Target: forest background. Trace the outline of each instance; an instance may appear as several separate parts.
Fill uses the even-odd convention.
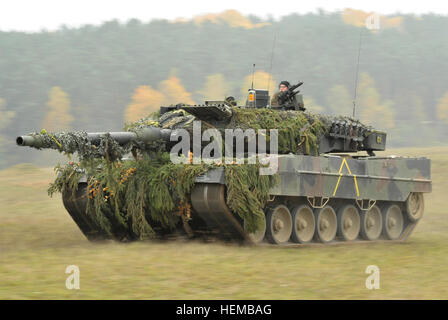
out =
[[[180,103],[202,103],[205,99],[219,100],[231,94],[243,105],[251,80],[252,65],[256,63],[255,88],[269,88],[272,95],[280,80],[305,81],[301,88],[307,109],[313,112],[352,115],[359,47],[360,49],[356,107],[356,118],[379,129],[388,131],[388,147],[437,146],[446,144],[448,128],[448,16],[431,14],[419,15],[399,14],[380,17],[380,30],[371,31],[365,28],[365,20],[371,13],[346,8],[343,12],[323,12],[287,15],[279,19],[245,16],[234,10],[197,16],[187,20],[155,20],[145,23],[135,19],[122,23],[114,19],[99,26],[87,25],[77,28],[60,27],[57,31],[23,32],[0,32],[0,169],[23,162],[52,166],[57,159],[56,154],[41,153],[14,146],[16,136],[43,129],[50,131],[84,130],[89,131],[121,131],[125,123],[142,117],[164,105]]]

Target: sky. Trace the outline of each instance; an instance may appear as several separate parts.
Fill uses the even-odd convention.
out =
[[[133,17],[145,22],[155,19],[164,19],[173,20],[179,18],[190,18],[197,15],[208,13],[217,13],[230,9],[234,9],[246,15],[252,14],[264,18],[271,16],[276,19],[292,13],[301,13],[316,12],[318,8],[331,12],[349,8],[382,14],[409,13],[418,15],[428,13],[448,15],[448,1],[440,0],[411,1],[377,0],[360,1],[350,0],[324,0],[310,1],[288,0],[273,1],[253,0],[179,0],[175,1],[169,0],[64,0],[0,0],[0,31],[18,31],[37,32],[43,29],[51,31],[57,29],[62,25],[70,27],[77,27],[87,24],[98,25],[105,21],[116,19],[124,23]]]

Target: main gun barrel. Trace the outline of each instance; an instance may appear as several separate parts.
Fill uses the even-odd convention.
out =
[[[163,129],[155,127],[146,127],[134,131],[122,132],[107,132],[87,133],[86,135],[87,141],[95,145],[99,143],[102,139],[108,135],[120,145],[124,145],[133,141],[146,143],[158,140],[170,141],[172,129]],[[19,146],[27,146],[37,148],[52,148],[52,145],[59,143],[57,138],[55,136],[59,134],[52,135],[46,133],[44,134],[36,134],[20,136],[16,138],[16,144]],[[48,135],[54,143],[48,144]]]
[[[162,129],[155,127],[147,127],[135,131],[135,132],[130,131],[128,132],[114,132],[106,133],[108,132],[90,133],[87,134],[89,141],[94,144],[98,143],[102,137],[105,137],[108,133],[111,138],[121,145],[124,145],[132,141],[150,142],[158,140],[169,141],[172,130],[170,129]]]

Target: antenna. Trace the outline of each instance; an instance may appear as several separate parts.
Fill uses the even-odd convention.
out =
[[[254,81],[254,77],[255,63],[253,65],[252,78],[252,82],[251,87],[252,91],[254,89],[253,86]]]
[[[274,35],[272,50],[271,55],[270,68],[269,73],[269,77],[267,86],[267,90],[269,91],[271,78],[272,76],[272,68],[273,62],[274,52],[276,41],[276,32]]]
[[[361,28],[359,38],[358,55],[356,71],[355,78],[354,89],[353,108],[353,118],[355,118],[356,103],[357,93],[358,77],[359,65],[361,49],[362,41],[362,34],[363,28]]]

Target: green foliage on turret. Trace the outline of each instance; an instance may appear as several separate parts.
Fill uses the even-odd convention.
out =
[[[228,127],[246,129],[251,128],[256,130],[261,129],[277,129],[279,134],[278,143],[278,152],[282,154],[289,153],[295,153],[318,154],[318,141],[319,137],[327,132],[328,128],[324,118],[316,114],[306,113],[299,111],[278,111],[271,109],[264,108],[256,109],[242,109],[234,108],[234,115]]]

